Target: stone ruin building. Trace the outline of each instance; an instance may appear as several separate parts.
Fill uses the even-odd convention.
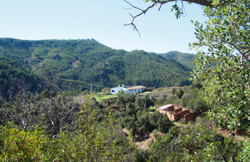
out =
[[[191,122],[189,121],[194,121],[196,117],[198,114],[196,112],[192,113],[187,109],[183,107],[177,105],[169,104],[167,105],[165,105],[160,107],[156,109],[157,111],[163,114],[166,114],[171,121],[176,121],[174,122],[181,120],[179,119],[184,118],[183,122],[186,123]]]

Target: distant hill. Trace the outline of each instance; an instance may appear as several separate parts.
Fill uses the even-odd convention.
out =
[[[62,85],[71,89],[88,88],[90,83],[97,89],[116,86],[120,84],[131,85],[145,85],[157,87],[162,86],[178,86],[191,83],[188,80],[191,69],[187,60],[182,64],[182,58],[187,57],[188,54],[169,55],[171,54],[158,55],[153,53],[148,53],[144,51],[137,51],[127,52],[123,50],[115,50],[103,45],[92,39],[84,40],[45,40],[33,41],[4,38],[0,40],[0,56],[3,57],[18,60],[22,65],[31,69],[38,74],[40,74],[44,67],[49,69],[52,67],[57,67],[57,76],[62,79]]]
[[[171,51],[169,52],[161,55],[165,56],[163,57],[168,57],[174,59],[180,63],[192,69],[194,68],[194,64],[191,62],[195,59],[195,55],[193,54],[183,53],[176,51]]]

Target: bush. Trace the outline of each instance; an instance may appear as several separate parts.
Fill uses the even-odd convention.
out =
[[[133,155],[133,162],[145,162],[149,159],[149,155],[150,155],[149,151],[145,150],[138,149],[136,150],[135,151]]]
[[[152,93],[149,97],[149,98],[153,103],[155,101],[155,97]]]
[[[161,100],[165,100],[167,96],[165,95],[167,94],[162,93],[159,98]]]
[[[154,154],[152,156],[152,161],[166,161],[166,157],[173,155],[172,153],[173,153],[176,148],[175,147],[177,143],[174,141],[178,138],[180,131],[179,133],[179,129],[175,126],[172,126],[168,131],[165,136],[158,136],[156,142],[152,144],[151,149]]]
[[[176,89],[174,87],[172,90],[172,95],[175,95],[176,93]]]
[[[143,113],[142,115],[138,117],[138,120],[140,124],[143,131],[145,132],[149,131],[151,132],[154,128],[155,130],[155,125],[153,125],[150,121],[150,116],[152,116],[151,114],[147,113]]]
[[[152,133],[154,138],[157,138],[158,137],[157,133],[158,135],[158,130],[156,129],[154,129]]]
[[[177,95],[180,100],[184,94],[184,92],[181,88],[176,92],[176,96]]]
[[[157,122],[158,130],[159,131],[163,133],[167,133],[170,127],[174,125],[172,123],[167,116],[165,116],[160,118],[159,118]]]
[[[116,102],[116,104],[121,106],[122,107],[126,106],[126,103],[134,103],[135,101],[135,96],[131,94],[127,94],[122,91],[121,90],[118,94]]]
[[[10,127],[6,126],[1,128],[0,137],[0,160],[3,161],[9,160],[14,161],[42,161],[44,156],[45,156],[43,151],[41,150],[45,149],[45,143],[49,141],[47,137],[43,135],[43,132],[36,130],[33,132],[26,132],[22,130],[21,131],[14,127]]]

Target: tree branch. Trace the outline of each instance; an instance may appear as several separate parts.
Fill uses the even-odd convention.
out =
[[[131,7],[139,10],[142,11],[144,11],[144,10],[137,7],[133,5],[129,2],[125,0],[124,1],[130,5],[131,6],[133,6]]]
[[[135,6],[128,2],[129,1],[124,0],[125,2],[132,6],[132,7],[141,11],[140,13],[134,16],[131,14],[130,14],[132,18],[132,21],[128,24],[124,24],[124,26],[130,26],[130,24],[133,28],[133,30],[136,30],[138,32],[139,36],[140,37],[141,37],[139,31],[137,27],[134,23],[134,21],[135,19],[143,14],[146,14],[147,11],[152,8],[157,4],[155,3],[154,3],[144,10],[141,9]]]
[[[212,7],[213,5],[212,6],[213,0],[183,0],[181,1],[188,2],[198,4],[204,6],[208,6]],[[161,1],[157,0],[159,1],[154,2],[162,5],[165,4],[169,2],[173,2],[178,0],[171,0],[165,1]]]
[[[123,25],[126,26],[132,26],[134,31],[135,29],[139,35],[139,37],[141,37],[139,31],[137,27],[134,23],[135,19],[143,14],[146,14],[147,11],[152,8],[158,4],[160,4],[160,6],[158,10],[159,12],[162,6],[163,5],[169,2],[173,2],[178,0],[172,0],[164,1],[156,0],[158,1],[151,3],[153,4],[149,6],[145,9],[144,10],[140,8],[135,6],[126,0],[123,0],[133,8],[141,11],[140,13],[134,16],[131,14],[130,14],[132,18],[132,21],[130,23],[126,24]],[[213,0],[182,0],[182,1],[198,4],[204,6],[210,6],[212,7]]]

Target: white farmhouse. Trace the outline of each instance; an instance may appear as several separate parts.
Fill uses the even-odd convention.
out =
[[[129,93],[132,94],[136,92],[140,93],[145,92],[146,88],[145,86],[120,86],[122,87],[118,86],[120,87],[111,88],[111,94],[118,94],[122,89],[125,93]]]

